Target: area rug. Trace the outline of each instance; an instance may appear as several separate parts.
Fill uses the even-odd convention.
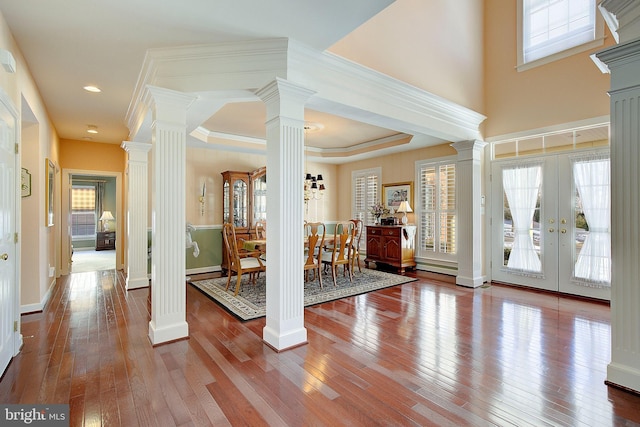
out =
[[[417,280],[413,278],[365,268],[360,272],[356,272],[351,283],[347,277],[343,277],[341,273],[337,276],[337,286],[334,287],[331,275],[323,275],[323,281],[324,288],[321,290],[317,281],[309,281],[304,283],[304,303],[305,307],[347,297],[361,294]],[[249,320],[266,316],[265,288],[266,280],[264,272],[254,286],[247,278],[243,277],[240,292],[234,297],[236,277],[232,277],[229,290],[225,291],[227,276],[220,278],[188,282],[242,320]]]

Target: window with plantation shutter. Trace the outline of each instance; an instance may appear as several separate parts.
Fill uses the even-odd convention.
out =
[[[418,228],[418,256],[430,258],[444,258],[451,259],[456,253],[456,218],[455,173],[455,163],[451,161],[443,162],[425,162],[417,164],[417,169],[419,177],[419,182],[416,217],[419,221]]]
[[[352,219],[361,219],[365,225],[373,223],[374,219],[370,211],[370,207],[381,200],[380,190],[381,186],[381,168],[373,168],[375,169],[361,170],[352,172],[352,192],[353,196]]]

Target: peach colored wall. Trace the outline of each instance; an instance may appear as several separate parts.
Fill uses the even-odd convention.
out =
[[[338,195],[338,215],[337,219],[348,219],[352,217],[351,206],[352,195],[351,192],[351,175],[353,171],[380,167],[382,172],[382,184],[401,182],[415,181],[415,164],[417,161],[457,155],[457,151],[447,143],[436,146],[425,148],[354,162],[345,164],[338,166],[337,177],[338,181],[348,183],[347,191],[341,191]],[[408,214],[409,222],[414,222],[413,214]],[[414,199],[416,189],[414,182]]]
[[[590,54],[614,43],[613,38],[607,30],[604,46],[522,72],[516,70],[517,59],[516,42],[517,31],[516,12],[516,1],[486,0],[485,50],[485,62],[486,72],[485,87],[486,101],[484,114],[488,117],[484,124],[484,138],[526,130],[534,129],[607,115],[609,114],[609,98],[607,94],[609,87],[609,74],[602,74],[589,57]]]
[[[67,169],[92,170],[96,170],[116,172],[124,172],[126,163],[126,153],[118,144],[99,143],[87,141],[67,140],[61,140],[60,161],[61,167]]]
[[[44,227],[44,158],[49,158],[58,163],[58,138],[49,118],[46,109],[23,56],[12,35],[4,17],[0,14],[0,47],[12,53],[16,62],[16,73],[0,72],[0,87],[10,99],[19,116],[17,127],[34,126],[33,132],[28,131],[29,144],[20,143],[20,164],[28,168],[32,176],[32,192],[27,203],[20,203],[20,227],[16,230],[20,235],[20,300],[21,310],[31,311],[40,309],[45,302],[55,278],[48,275],[49,266],[59,267],[56,249],[58,245],[60,232],[58,227]],[[56,211],[56,220],[59,216],[59,200],[53,200]],[[31,117],[22,118],[22,113],[31,109]],[[22,216],[22,208],[34,211]],[[30,230],[25,234],[22,230]],[[60,185],[56,181],[56,188]]]
[[[396,0],[395,2],[334,45],[328,51],[349,59],[481,113],[484,109],[483,88],[483,0],[428,1],[422,0]]]

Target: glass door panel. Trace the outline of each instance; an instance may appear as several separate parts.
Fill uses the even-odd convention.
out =
[[[233,222],[236,227],[248,227],[248,192],[247,183],[243,180],[238,179],[233,182],[233,192],[234,196],[233,205]]]
[[[610,262],[608,152],[601,153],[552,155],[523,161],[494,162],[492,166],[492,278],[497,281],[548,290],[601,299],[610,299]]]

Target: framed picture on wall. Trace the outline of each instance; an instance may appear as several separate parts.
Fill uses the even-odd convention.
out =
[[[382,195],[385,208],[396,211],[399,207],[401,202],[407,200],[412,207],[413,205],[413,181],[405,182],[387,184],[383,184],[383,191]]]
[[[21,196],[23,197],[27,197],[31,195],[31,175],[28,170],[29,169],[23,168],[21,168]]]
[[[45,161],[45,181],[46,179],[45,188],[45,226],[49,227],[54,225],[54,201],[55,179],[55,166],[51,160],[47,158]]]

